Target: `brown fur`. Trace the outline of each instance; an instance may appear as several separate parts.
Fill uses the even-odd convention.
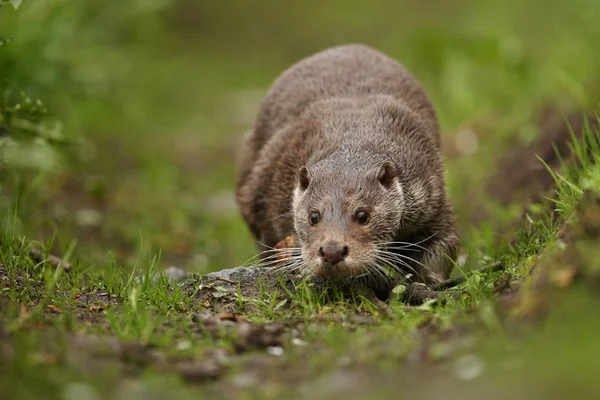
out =
[[[272,246],[292,233],[297,234],[302,245],[302,255],[309,273],[336,276],[357,276],[372,271],[376,252],[385,250],[387,241],[401,241],[420,244],[403,250],[391,249],[394,253],[409,257],[408,266],[395,265],[404,272],[412,272],[418,281],[437,282],[449,277],[458,244],[453,211],[447,197],[438,125],[434,109],[424,90],[414,77],[396,61],[364,45],[346,45],[325,50],[298,62],[277,79],[262,103],[254,129],[244,140],[236,193],[241,212],[254,235],[264,246]],[[349,254],[345,261],[333,266],[324,264],[318,255],[319,248],[333,242],[349,246]],[[356,224],[355,215],[359,208],[368,210],[371,217],[367,225]],[[300,167],[306,167],[307,188],[303,191],[298,184]],[[309,214],[315,211],[321,212],[322,220],[313,227],[309,222]],[[387,175],[385,185],[380,176]]]

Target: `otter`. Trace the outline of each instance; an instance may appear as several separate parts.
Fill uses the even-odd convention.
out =
[[[324,50],[300,60],[277,78],[261,103],[253,130],[243,137],[236,188],[236,201],[244,219],[264,254],[289,235],[297,237],[300,255],[293,265],[307,275],[347,279],[363,279],[376,290],[381,291],[381,282],[392,282],[388,267],[413,281],[434,284],[447,279],[452,269],[459,243],[453,210],[448,197],[437,116],[425,90],[403,65],[381,52],[363,44],[348,44]]]

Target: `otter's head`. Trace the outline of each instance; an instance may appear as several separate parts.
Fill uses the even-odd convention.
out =
[[[338,164],[337,168],[329,163],[323,163],[299,168],[293,199],[294,224],[302,249],[302,258],[311,275],[317,275],[344,278],[372,274],[377,267],[378,252],[386,242],[392,241],[401,223],[404,206],[404,196],[396,165],[390,161],[370,159],[368,163],[359,163],[364,168],[352,168],[345,164]],[[349,160],[342,154],[338,157],[332,157],[328,159]],[[365,170],[363,165],[373,165],[371,169]]]

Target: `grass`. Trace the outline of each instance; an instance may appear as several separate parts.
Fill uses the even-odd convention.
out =
[[[574,6],[555,2],[461,2],[455,5],[384,2],[379,10],[354,1],[317,6],[315,2],[291,4],[296,18],[267,1],[259,11],[236,1],[227,7],[183,1],[159,3],[140,1],[129,9],[109,4],[67,5],[60,1],[26,2],[17,10],[0,9],[0,36],[14,37],[7,49],[15,60],[14,84],[44,103],[62,123],[61,138],[77,144],[58,148],[41,144],[1,148],[8,167],[1,174],[3,225],[0,249],[0,392],[4,398],[171,398],[226,397],[255,398],[308,397],[312,398],[425,397],[481,398],[487,396],[564,398],[566,394],[590,397],[599,364],[592,356],[600,347],[595,334],[600,324],[593,311],[597,298],[588,287],[596,282],[594,207],[581,209],[600,182],[598,133],[591,123],[572,135],[571,147],[577,163],[565,161],[559,170],[548,166],[557,190],[551,201],[528,206],[523,224],[509,225],[523,212],[521,205],[502,206],[486,198],[481,188],[501,156],[539,136],[537,117],[541,107],[551,105],[565,115],[574,110],[597,114],[598,27],[595,1],[578,0]],[[446,149],[449,189],[459,217],[465,263],[454,268],[456,275],[501,260],[507,267],[504,272],[470,274],[462,286],[466,297],[412,307],[398,302],[391,304],[392,318],[384,318],[375,305],[358,295],[352,298],[302,282],[297,285],[259,283],[251,294],[240,286],[229,291],[196,278],[185,284],[171,284],[163,272],[171,264],[198,274],[233,267],[252,257],[257,250],[231,201],[235,171],[233,159],[237,138],[250,127],[258,101],[276,74],[300,57],[332,44],[364,41],[403,61],[425,85],[438,109]],[[28,257],[31,246],[47,249],[75,266],[68,272]],[[482,224],[471,224],[472,214],[481,207],[490,215]],[[563,229],[576,232],[580,220],[584,234],[568,240],[560,236]],[[551,290],[538,292],[537,281],[545,277]],[[583,280],[569,280],[572,264]],[[460,137],[476,150],[465,154]],[[494,293],[496,286],[509,286],[503,294]],[[513,243],[502,240],[508,228]]]
[[[7,333],[17,334],[11,342],[13,364],[4,366],[5,388],[24,398],[74,389],[72,385],[86,383],[77,390],[94,390],[101,396],[111,396],[104,383],[122,381],[123,373],[107,367],[98,368],[87,363],[70,365],[68,361],[73,333],[115,338],[124,343],[139,343],[165,353],[174,360],[189,358],[201,358],[216,347],[232,352],[239,337],[225,329],[210,337],[194,329],[191,315],[202,311],[205,307],[194,300],[198,290],[184,290],[184,286],[170,284],[160,269],[157,256],[140,254],[131,272],[126,274],[116,263],[102,271],[78,268],[68,273],[45,264],[23,263],[28,257],[25,241],[14,245],[3,244],[1,256],[5,277],[3,317]],[[333,368],[366,370],[387,377],[390,371],[397,371],[417,348],[424,345],[420,336],[424,326],[440,332],[450,332],[463,326],[476,325],[467,335],[477,336],[477,356],[461,356],[461,345],[433,336],[426,350],[430,358],[444,360],[454,357],[465,371],[454,372],[459,376],[469,376],[469,368],[479,369],[478,363],[489,362],[494,373],[485,376],[487,381],[505,373],[490,360],[507,358],[497,353],[499,347],[513,347],[490,292],[498,275],[472,274],[463,285],[469,300],[451,300],[443,306],[428,304],[418,307],[392,304],[393,319],[380,319],[375,308],[359,299],[352,301],[334,293],[333,298],[313,289],[305,282],[284,293],[268,292],[262,287],[258,298],[244,299],[239,290],[235,310],[258,324],[302,318],[307,321],[301,329],[286,333],[302,342],[302,346],[286,344],[285,365],[305,379],[329,374]],[[570,219],[588,183],[599,178],[597,164],[599,136],[589,128],[582,141],[573,143],[576,154],[584,168],[563,168],[562,175],[555,173],[558,197],[555,202],[562,221]],[[542,219],[535,227],[522,233],[516,245],[504,253],[502,260],[516,277],[523,276],[531,265],[530,258],[536,257],[553,246],[558,223]],[[515,344],[521,352],[516,355],[525,365],[536,357],[578,360],[579,351],[556,349],[548,354],[536,354],[545,345],[536,343],[532,350],[526,347],[530,336],[546,338],[549,333],[536,332]],[[159,386],[163,393],[193,392],[207,390],[201,386],[190,389],[176,380],[150,373],[137,377],[145,389]],[[272,361],[265,361],[265,372],[276,379],[272,387],[253,387],[256,396],[274,398],[284,395],[292,388],[273,371]],[[568,310],[578,310],[590,303],[580,290],[567,296]],[[395,384],[384,379],[375,386],[368,377],[364,382],[383,395]],[[571,333],[585,333],[591,323],[569,317],[568,322],[575,324]],[[372,316],[371,325],[363,326],[352,322],[352,316],[362,314]],[[125,364],[144,363],[148,355],[125,355]],[[314,318],[340,317],[348,323],[319,323]],[[597,350],[598,343],[583,335],[583,344]],[[245,368],[242,363],[231,369],[242,376]],[[550,324],[565,323],[563,312],[556,322],[549,316]],[[90,353],[98,350],[95,344],[83,350]],[[418,388],[418,384],[404,388],[409,392]],[[545,391],[546,382],[539,381],[540,390]],[[36,380],[35,387],[20,386]],[[595,155],[591,160],[585,156],[589,150]],[[247,302],[255,306],[246,314]],[[568,344],[572,339],[558,336]],[[525,398],[526,391],[514,394]],[[541,373],[549,374],[557,372],[552,369]],[[455,387],[456,394],[465,388]],[[507,385],[506,394],[514,389]],[[467,345],[468,351],[473,351],[473,345]],[[476,315],[467,315],[472,309]]]

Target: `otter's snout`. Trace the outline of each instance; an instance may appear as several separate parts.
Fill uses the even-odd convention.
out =
[[[319,248],[319,256],[326,262],[331,265],[337,264],[345,259],[349,251],[348,246],[343,245],[337,242],[330,241],[326,243],[326,244]]]

